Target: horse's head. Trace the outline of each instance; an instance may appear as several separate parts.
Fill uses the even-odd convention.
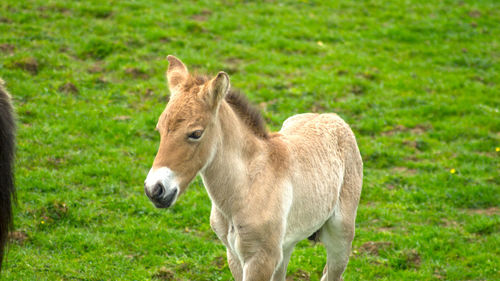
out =
[[[173,56],[168,56],[169,65],[166,74],[171,95],[168,104],[159,118],[156,128],[160,135],[160,146],[144,185],[146,194],[157,208],[166,208],[171,206],[197,174],[201,170],[210,162],[215,154],[215,146],[220,135],[218,132],[219,128],[215,122],[219,106],[229,89],[230,85],[228,74],[220,71],[215,78],[211,79],[190,76],[186,67],[180,60]]]

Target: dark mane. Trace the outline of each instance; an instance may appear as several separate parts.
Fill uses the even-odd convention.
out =
[[[258,137],[266,139],[269,137],[268,131],[267,131],[264,120],[259,110],[250,103],[246,96],[242,94],[236,90],[230,89],[228,93],[225,98],[225,100],[231,107],[235,112],[244,122]],[[190,75],[186,82],[183,84],[184,89],[189,90],[200,86],[204,84],[210,80],[207,76],[197,75]]]
[[[237,114],[251,129],[257,136],[266,139],[269,137],[268,131],[267,131],[264,120],[259,110],[250,103],[246,97],[238,91],[231,89],[225,98],[226,102],[230,105]]]

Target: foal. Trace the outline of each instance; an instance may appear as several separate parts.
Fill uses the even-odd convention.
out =
[[[355,218],[362,185],[362,162],[354,135],[348,125],[336,114],[300,114],[287,119],[278,133],[268,133],[260,113],[249,105],[246,99],[231,89],[228,74],[221,72],[213,79],[191,76],[183,63],[173,56],[168,56],[169,66],[166,74],[171,97],[157,124],[161,139],[159,149],[145,183],[145,192],[157,208],[169,208],[199,172],[212,203],[210,222],[212,228],[227,248],[228,263],[235,280],[252,281],[285,280],[287,266],[294,246],[300,241],[314,234],[325,245],[327,252],[327,262],[321,280],[340,280],[347,264],[354,235]]]

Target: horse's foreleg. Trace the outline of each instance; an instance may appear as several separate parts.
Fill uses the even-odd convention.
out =
[[[243,270],[243,281],[267,281],[272,279],[274,271],[275,272],[281,261],[281,251],[264,251],[262,250],[253,255],[248,261],[244,263]]]
[[[283,258],[281,262],[275,272],[273,276],[273,277],[272,281],[284,281],[286,280],[286,276],[287,268],[290,258],[294,248],[295,244],[291,246],[290,247],[283,250]]]
[[[243,270],[240,261],[238,257],[234,256],[229,248],[227,250],[227,258],[229,267],[235,281],[242,281],[243,279]]]

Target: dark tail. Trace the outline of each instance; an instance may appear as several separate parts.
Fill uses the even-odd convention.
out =
[[[13,114],[13,109],[10,101],[10,97],[4,87],[4,83],[2,79],[0,79],[0,271],[4,254],[4,248],[6,245],[8,238],[8,233],[13,227],[12,204],[15,199],[15,190],[13,174],[13,165],[15,146],[15,124]]]

